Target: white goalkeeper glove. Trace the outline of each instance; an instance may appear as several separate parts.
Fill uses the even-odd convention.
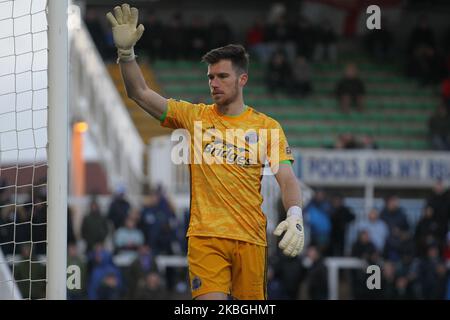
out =
[[[299,206],[294,206],[288,209],[287,218],[278,225],[274,231],[274,235],[279,236],[284,232],[285,232],[284,236],[279,243],[279,247],[283,252],[286,256],[294,257],[298,255],[303,249],[304,243],[304,230],[303,223],[302,210]]]
[[[114,9],[114,15],[109,11],[106,16],[112,27],[112,30],[114,42],[118,50],[118,61],[123,61],[125,62],[135,60],[134,46],[141,37],[145,29],[143,25],[141,24],[137,27],[138,19],[138,9],[133,7],[131,10],[129,4],[122,4],[122,6],[116,6]]]

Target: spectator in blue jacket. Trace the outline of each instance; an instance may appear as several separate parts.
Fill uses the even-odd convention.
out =
[[[329,214],[330,209],[330,205],[326,200],[326,196],[324,190],[317,190],[315,193],[313,198],[310,203],[306,206],[305,211],[306,212],[305,219],[307,223],[309,223],[311,230],[311,243],[317,246],[322,253],[326,252],[330,242],[331,226],[331,222]]]
[[[120,270],[114,265],[112,258],[112,254],[108,251],[104,249],[102,245],[96,245],[95,250],[89,254],[89,260],[93,266],[89,281],[88,288],[88,298],[91,300],[95,300],[100,299],[99,292],[101,292],[100,286],[104,285],[112,287],[112,283],[117,282],[113,287],[117,285],[117,287],[120,291],[122,288],[122,278]],[[110,279],[115,276],[114,280]],[[102,291],[105,295],[107,294],[103,291]]]

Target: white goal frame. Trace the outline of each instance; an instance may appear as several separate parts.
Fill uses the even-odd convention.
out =
[[[47,279],[46,298],[52,300],[66,300],[67,258],[67,213],[68,183],[68,84],[69,75],[68,70],[69,47],[68,38],[68,0],[47,0],[48,20],[48,129],[47,159],[48,163],[48,187],[47,230]]]

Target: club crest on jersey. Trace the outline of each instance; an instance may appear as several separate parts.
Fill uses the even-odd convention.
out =
[[[194,290],[194,291],[199,289],[200,288],[202,284],[201,279],[197,276],[195,276],[192,281],[192,290]]]
[[[288,155],[292,153],[291,149],[288,145],[286,148],[286,154],[288,154]]]
[[[250,144],[254,144],[258,142],[258,136],[256,132],[250,132],[245,135],[245,139],[246,143]]]

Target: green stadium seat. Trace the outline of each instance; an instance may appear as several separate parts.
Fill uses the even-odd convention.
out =
[[[381,149],[407,149],[406,146],[406,145],[403,141],[399,140],[392,140],[390,141],[379,141],[377,142]]]
[[[163,82],[186,81],[206,81],[206,76],[204,75],[192,73],[187,73],[177,74],[166,73],[162,74],[159,74],[157,79]]]
[[[409,149],[424,150],[428,150],[432,148],[428,142],[429,141],[418,140],[412,140],[408,142]]]

